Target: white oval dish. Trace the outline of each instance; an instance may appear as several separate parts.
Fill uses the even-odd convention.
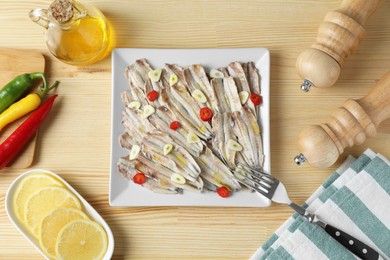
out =
[[[5,200],[5,204],[6,212],[8,216],[11,221],[19,231],[41,254],[45,259],[49,259],[40,248],[39,241],[29,233],[29,232],[14,214],[13,203],[12,203],[14,194],[17,187],[22,178],[26,177],[27,175],[39,172],[48,174],[52,176],[58,180],[63,183],[64,186],[76,196],[77,196],[83,206],[84,211],[90,218],[98,223],[103,227],[106,232],[108,240],[108,245],[106,253],[103,259],[107,260],[111,259],[114,249],[114,238],[111,230],[105,221],[100,215],[79,193],[69,184],[62,178],[58,175],[50,171],[42,169],[34,169],[26,172],[22,174],[14,180],[7,191]]]

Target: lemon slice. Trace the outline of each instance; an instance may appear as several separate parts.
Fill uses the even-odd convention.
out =
[[[63,227],[58,236],[56,244],[56,254],[59,259],[85,260],[90,259],[102,259],[106,253],[107,247],[107,236],[104,230],[100,225],[95,222],[86,220],[74,220]]]
[[[38,190],[44,187],[52,186],[56,186],[61,187],[63,186],[60,181],[49,175],[44,173],[34,173],[28,175],[22,179],[17,188],[14,196],[13,205],[16,216],[24,223],[24,211],[26,202],[29,197]]]
[[[40,228],[42,220],[52,211],[58,208],[64,207],[81,209],[81,205],[79,201],[76,196],[66,189],[59,187],[49,187],[45,188],[42,188],[32,195],[27,201],[25,207],[24,214],[25,223],[30,230],[33,235],[38,238],[40,232]]]
[[[39,240],[41,247],[47,255],[51,258],[55,258],[56,254],[56,243],[58,235],[64,226],[71,222],[75,220],[83,219],[88,220],[87,215],[81,211],[77,209],[67,208],[59,208],[49,213],[42,221],[40,231],[40,235]]]

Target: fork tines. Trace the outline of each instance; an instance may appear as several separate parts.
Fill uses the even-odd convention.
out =
[[[270,175],[263,172],[258,169],[255,169],[249,166],[245,165],[239,163],[233,173],[237,180],[243,185],[249,188],[258,192],[263,195],[269,199],[271,199],[279,183],[279,181],[275,178]]]

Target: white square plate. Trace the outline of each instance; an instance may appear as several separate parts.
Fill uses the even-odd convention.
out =
[[[117,169],[117,163],[119,158],[128,154],[129,152],[119,146],[119,135],[125,130],[121,123],[123,106],[121,102],[120,93],[130,88],[124,74],[126,66],[130,65],[136,60],[142,58],[146,58],[153,68],[159,68],[163,67],[165,63],[175,63],[183,67],[193,64],[201,63],[207,69],[223,67],[234,61],[244,62],[253,61],[259,70],[261,77],[261,94],[263,97],[263,102],[260,109],[260,122],[262,130],[262,136],[265,159],[264,169],[266,173],[270,173],[270,114],[269,110],[270,106],[269,84],[270,70],[270,55],[268,49],[262,48],[213,49],[134,49],[125,48],[121,49],[115,49],[112,54],[112,74],[113,78],[112,103],[111,162],[109,201],[111,206],[224,206],[247,207],[265,207],[270,205],[270,201],[264,197],[258,194],[244,191],[234,192],[232,196],[228,198],[221,198],[216,193],[208,192],[197,193],[186,191],[182,194],[172,195],[154,193],[151,191],[123,178]]]

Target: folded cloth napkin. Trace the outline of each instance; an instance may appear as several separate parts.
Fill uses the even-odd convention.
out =
[[[390,259],[390,162],[383,156],[368,149],[357,159],[350,156],[316,191],[303,205],[310,213],[314,213],[322,220],[348,233],[377,251],[385,259]],[[322,229],[316,225],[310,223],[302,217],[295,213],[259,248],[251,258],[252,260],[263,259],[312,259],[316,260],[325,259],[359,259],[330,236]]]

